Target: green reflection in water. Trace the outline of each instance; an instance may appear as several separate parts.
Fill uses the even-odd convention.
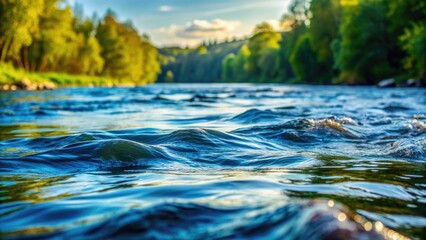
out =
[[[41,125],[29,123],[24,124],[0,125],[0,139],[1,141],[10,139],[15,138],[36,138],[43,137],[62,136],[70,134],[71,132],[67,130],[62,126],[56,125]]]
[[[27,176],[23,177],[19,175],[4,175],[0,177],[0,184],[1,188],[0,195],[0,203],[16,202],[23,201],[35,203],[54,200],[59,199],[70,196],[72,194],[62,193],[54,195],[49,195],[49,191],[46,190],[47,188],[59,185],[70,178],[72,176],[58,176],[54,177],[42,178],[35,176]]]

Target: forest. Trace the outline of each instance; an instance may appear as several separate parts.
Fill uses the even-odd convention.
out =
[[[72,7],[59,0],[2,0],[0,4],[0,84],[20,81],[19,77],[25,75],[35,79],[42,75],[57,85],[75,85],[74,81],[83,78],[88,80],[78,82],[79,85],[102,85],[106,82],[98,79],[107,79],[108,84],[132,84],[139,85],[156,82],[177,83],[206,82],[228,82],[328,84],[373,85],[384,79],[395,78],[398,83],[409,79],[419,79],[425,83],[426,71],[426,1],[412,0],[293,0],[280,20],[281,26],[279,32],[266,22],[257,24],[251,35],[241,39],[204,41],[198,47],[156,47],[147,35],[139,33],[131,21],[119,22],[115,13],[109,10],[102,19],[96,16],[90,18],[84,17],[82,8],[77,5]],[[78,77],[58,77],[61,74]]]

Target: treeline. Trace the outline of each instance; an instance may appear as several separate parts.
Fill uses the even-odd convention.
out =
[[[192,49],[186,48],[173,47],[160,49],[159,51],[162,57],[162,71],[158,78],[158,82],[165,82],[169,83],[174,82],[183,82],[187,83],[196,82],[201,83],[216,82],[220,81],[222,73],[222,60],[230,53],[237,53],[245,41],[241,40],[240,41],[234,40],[231,42],[219,43],[215,42],[209,43],[204,43],[198,47]]]
[[[202,45],[194,49],[164,49],[163,54],[168,58],[163,64],[159,82],[270,82],[324,84],[375,84],[380,80],[393,77],[403,81],[409,78],[426,79],[426,1],[413,0],[293,0],[289,7],[289,11],[281,19],[281,31],[277,32],[267,23],[261,23],[254,29],[251,37],[243,41],[226,42],[211,46]],[[222,63],[218,68],[217,62]]]
[[[81,8],[77,4],[74,10],[60,0],[2,0],[0,4],[0,63],[8,63],[30,72],[62,72],[72,74],[95,76],[105,76],[114,79],[116,84],[125,83],[143,84],[155,82],[160,69],[158,58],[158,51],[152,44],[147,36],[141,36],[130,22],[120,23],[113,12],[108,11],[102,20],[95,17],[91,19],[83,17]]]

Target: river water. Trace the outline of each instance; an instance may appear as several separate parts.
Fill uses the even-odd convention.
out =
[[[374,87],[255,85],[195,85],[155,85],[133,88],[67,88],[51,91],[29,92],[0,92],[0,238],[5,239],[62,238],[119,239],[307,239],[426,239],[426,89],[378,89]]]

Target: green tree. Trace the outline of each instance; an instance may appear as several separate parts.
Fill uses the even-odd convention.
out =
[[[141,79],[139,83],[154,83],[157,79],[158,76],[161,71],[161,67],[159,61],[159,56],[157,48],[148,40],[150,39],[142,38],[141,40],[141,44],[140,46],[142,54],[142,70]]]
[[[235,81],[242,82],[246,81],[251,80],[249,74],[250,69],[249,65],[249,61],[251,53],[247,45],[245,43],[238,52],[234,61],[233,60],[234,77]]]
[[[297,78],[293,70],[293,67],[290,60],[295,48],[298,41],[302,36],[308,32],[307,24],[310,16],[309,11],[309,1],[303,0],[293,0],[290,4],[287,13],[283,15],[280,22],[282,30],[285,32],[282,35],[282,40],[280,41],[279,56],[279,63],[278,76],[282,82],[286,82],[291,81]]]
[[[412,29],[406,29],[405,34],[400,37],[400,39],[403,45],[403,49],[407,52],[408,56],[405,59],[405,63],[404,67],[414,76],[419,78],[426,79],[426,24],[424,23],[422,24],[418,24],[414,25]]]
[[[256,26],[253,32],[258,34],[256,34],[248,40],[248,48],[251,54],[250,53],[248,64],[248,70],[250,74],[254,77],[261,77],[261,75],[265,76],[264,72],[271,69],[265,69],[265,65],[264,62],[267,61],[271,62],[271,56],[277,57],[276,51],[280,48],[281,34],[273,31],[273,29],[271,25],[267,23],[263,23]]]
[[[120,27],[122,28],[119,23],[115,20],[114,16],[110,12],[104,19],[97,28],[96,33],[96,38],[102,48],[101,55],[105,62],[103,68],[102,75],[113,77],[121,79],[127,77],[128,71],[127,67],[131,63],[129,57],[125,53],[126,44],[124,40],[121,35]]]
[[[96,32],[96,36],[101,46],[102,50],[101,55],[105,62],[102,73],[107,76],[116,78],[120,81],[130,82],[138,84],[151,83],[155,81],[160,69],[157,49],[152,45],[147,37],[141,37],[133,25],[129,22],[122,24],[117,21],[116,20],[113,13],[109,12],[104,19],[99,25]]]
[[[341,70],[340,81],[349,84],[375,84],[380,80],[391,76],[395,73],[390,66],[389,60],[391,46],[389,35],[387,31],[385,13],[386,15],[386,8],[381,1],[363,1],[358,5],[344,9],[345,13],[345,18],[340,28],[341,40],[338,44],[335,50],[337,67]]]
[[[390,60],[393,68],[402,68],[408,71],[411,76],[422,78],[426,78],[425,73],[425,61],[424,54],[426,47],[425,33],[426,11],[426,5],[424,1],[410,0],[387,0],[386,2],[388,7],[387,18],[389,22],[388,31],[394,41],[392,46]]]
[[[96,75],[100,74],[103,68],[104,62],[103,58],[101,56],[101,48],[97,40],[94,36],[90,36],[86,37],[83,33],[79,33],[75,42],[74,41],[75,47],[75,55],[74,53],[69,61],[68,68],[70,72],[76,74],[92,75]]]
[[[169,71],[166,72],[165,82],[168,83],[173,83],[173,80],[174,76],[173,72],[169,70]]]
[[[18,63],[23,67],[23,64],[20,58],[19,53],[22,47],[31,45],[35,35],[37,35],[39,31],[39,18],[43,11],[44,7],[44,0],[1,0],[0,5],[0,62],[4,62],[9,57],[14,59],[18,59]]]
[[[302,83],[319,83],[317,74],[318,70],[318,65],[315,53],[311,45],[310,35],[307,33],[299,38],[294,49],[291,54],[290,58],[290,62],[293,70],[295,74],[297,82]]]
[[[72,53],[73,41],[76,41],[76,35],[73,29],[73,18],[71,8],[68,6],[63,9],[57,7],[59,0],[45,0],[43,13],[40,19],[40,34],[34,38],[33,44],[29,48],[30,69],[34,71],[64,71],[67,60],[71,57]]]
[[[223,59],[222,76],[222,80],[225,81],[235,81],[234,77],[235,77],[234,73],[235,67],[234,69],[235,54],[231,53],[230,53]]]
[[[262,33],[274,32],[274,29],[271,24],[270,24],[266,22],[262,22],[262,23],[256,25],[254,29],[253,30],[253,35],[256,35]]]
[[[338,36],[340,20],[340,0],[322,0],[320,1],[312,1],[310,7],[310,12],[311,14],[309,30],[311,43],[312,48],[315,52],[319,66],[317,76],[319,83],[330,84],[333,77],[333,67],[334,63],[332,47],[332,43]]]

